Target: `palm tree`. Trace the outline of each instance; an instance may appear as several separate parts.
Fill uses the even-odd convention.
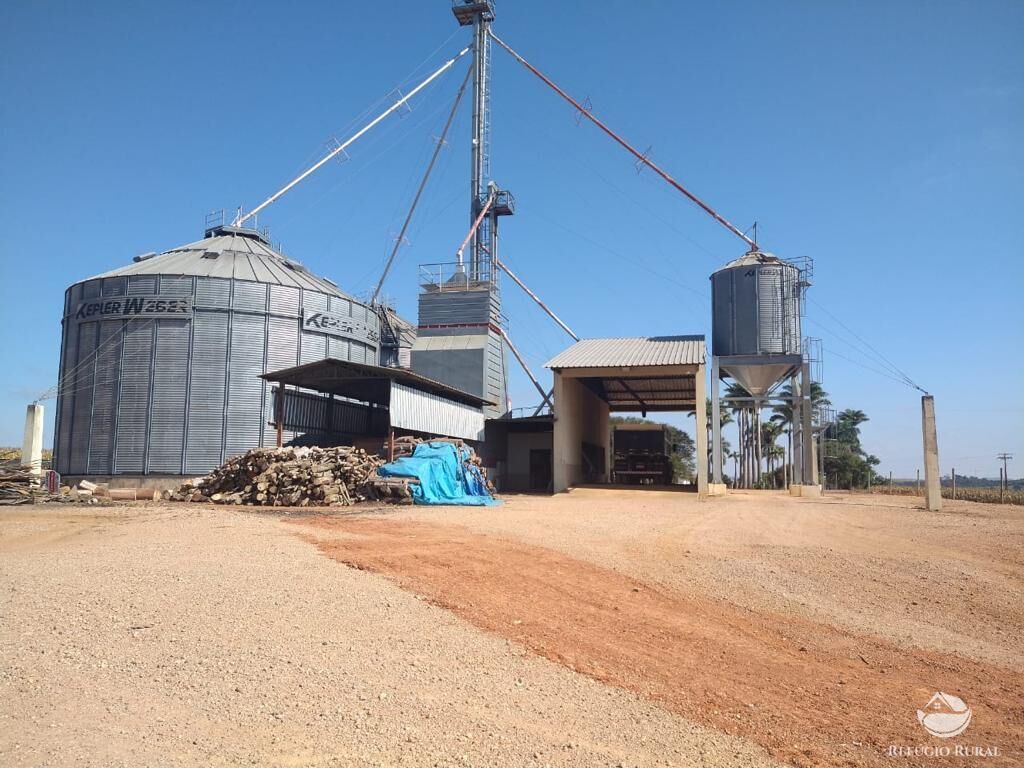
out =
[[[750,395],[748,391],[739,384],[734,382],[727,387],[725,393],[726,399],[736,399],[731,408],[732,414],[736,417],[739,437],[740,471],[738,483],[740,487],[747,488],[751,487],[753,475],[753,461],[754,453],[750,430],[752,405],[749,401]]]
[[[836,435],[836,439],[843,443],[847,443],[859,449],[860,443],[859,426],[869,420],[868,416],[861,410],[857,409],[846,409],[838,414],[835,429]]]
[[[788,461],[786,467],[787,484],[792,481],[793,467],[793,433],[794,411],[793,404],[794,390],[790,383],[783,386],[779,391],[779,397],[786,399],[784,401],[773,406],[771,420],[783,426],[787,435],[787,445]],[[831,402],[828,395],[819,382],[812,381],[810,387],[810,400],[813,408],[830,406]]]
[[[708,466],[713,468],[713,445],[712,441],[713,437],[713,407],[711,398],[706,398],[706,421],[708,436],[707,447],[708,445]],[[725,426],[733,421],[732,415],[728,410],[724,404],[720,402],[719,407],[721,427]],[[722,469],[723,473],[727,474],[725,466],[726,461],[729,457],[727,448],[728,442],[723,439],[722,452]],[[695,411],[688,415],[695,417]]]
[[[772,477],[773,486],[775,482],[774,473],[774,460],[780,453],[784,456],[784,452],[780,447],[776,445],[776,439],[783,433],[783,428],[781,424],[770,420],[761,424],[760,435],[764,453],[767,464],[767,471]]]

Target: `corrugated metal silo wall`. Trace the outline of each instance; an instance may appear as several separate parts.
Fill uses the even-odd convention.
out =
[[[714,355],[799,354],[800,348],[799,272],[794,268],[784,264],[744,265],[719,271],[712,276],[712,300],[713,322],[712,347]]]
[[[375,337],[379,332],[375,313],[348,299],[284,286],[221,278],[161,275],[140,275],[92,280],[73,285],[66,292],[55,437],[55,466],[60,473],[75,475],[140,474],[203,474],[232,456],[258,446],[275,444],[277,434],[266,424],[273,419],[272,386],[257,377],[263,373],[330,356],[376,364],[378,352],[375,339],[346,338],[302,330],[302,311],[328,312],[364,323]],[[148,319],[76,319],[72,317],[82,302],[134,297],[190,298],[193,303],[191,316]],[[299,434],[288,432],[284,439],[295,440]]]

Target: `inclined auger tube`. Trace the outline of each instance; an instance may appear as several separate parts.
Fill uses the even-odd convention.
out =
[[[277,200],[332,159],[340,154],[371,129],[403,105],[438,77],[453,66],[459,59],[472,48],[468,46],[460,51],[456,56],[446,62],[420,83],[408,94],[399,99],[369,123],[331,151],[320,160],[272,195],[259,205],[244,215],[240,214],[233,222],[233,226],[240,226]]]

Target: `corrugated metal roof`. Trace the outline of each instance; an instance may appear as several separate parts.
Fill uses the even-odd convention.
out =
[[[219,227],[210,231],[208,237],[87,279],[149,274],[178,275],[190,275],[239,279],[306,289],[340,297],[350,298],[329,281],[310,272],[302,265],[275,250],[254,231],[231,227]]]
[[[678,336],[583,339],[545,363],[545,367],[553,369],[576,368],[642,366],[694,365],[704,363],[706,354],[705,340],[703,335]]]
[[[410,387],[433,393],[452,400],[478,407],[495,403],[409,370],[400,368],[389,368],[333,358],[327,358],[313,362],[266,373],[259,377],[268,381],[301,387],[339,395],[363,402],[371,402],[383,405],[388,403],[388,389],[383,386],[387,382],[396,381]]]

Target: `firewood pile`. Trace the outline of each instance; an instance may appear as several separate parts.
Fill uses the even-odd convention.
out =
[[[5,466],[0,469],[0,505],[12,505],[43,502],[51,500],[51,495],[45,486],[40,485],[40,477],[26,468]]]
[[[377,470],[385,461],[359,448],[343,446],[326,448],[312,447],[258,448],[233,458],[200,480],[188,482],[166,496],[171,500],[225,504],[267,506],[345,506],[364,501],[387,500],[410,504],[412,500],[409,485],[417,481],[412,479],[378,477]]]

